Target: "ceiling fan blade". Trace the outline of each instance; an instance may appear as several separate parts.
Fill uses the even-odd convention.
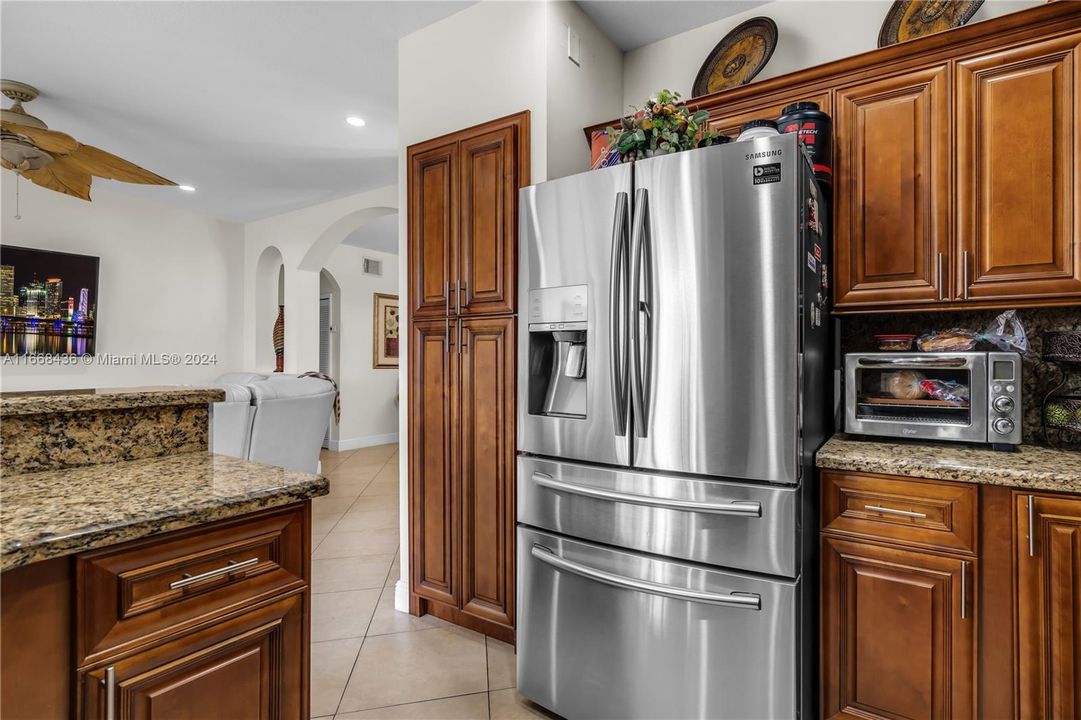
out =
[[[161,185],[175,185],[176,183],[157,175],[115,155],[90,145],[79,145],[77,150],[65,156],[64,160],[73,163],[86,172],[98,177],[131,183]]]
[[[32,182],[45,188],[90,201],[90,188],[92,180],[91,175],[75,164],[68,162],[67,158],[59,158],[37,170],[25,170],[20,173]]]
[[[15,123],[4,121],[0,126],[5,131],[29,138],[39,149],[51,154],[68,154],[77,150],[80,145],[73,137],[61,132],[50,130],[45,130]]]
[[[0,159],[0,165],[3,169],[14,170],[16,169],[15,165],[11,163],[6,160]]]

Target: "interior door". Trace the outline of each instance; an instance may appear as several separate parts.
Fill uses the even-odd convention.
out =
[[[799,308],[800,270],[810,262],[799,254],[800,190],[801,155],[795,133],[662,156],[635,163],[632,292],[632,385],[635,467],[783,483],[797,483]]]
[[[514,372],[514,317],[462,319],[459,334],[460,370],[461,436],[462,552],[461,607],[463,611],[508,626],[513,626],[514,612],[514,419],[515,415]]]
[[[1081,98],[1081,33],[957,62],[957,162],[958,234],[960,259],[957,275],[960,299],[967,300],[1025,297],[1081,296],[1081,163],[1079,159],[1078,108]]]
[[[632,173],[631,165],[618,165],[523,188],[520,198],[520,248],[519,293],[526,308],[518,330],[518,449],[527,453],[625,466],[629,461],[629,437],[622,371],[625,358],[625,302],[612,303],[612,294],[626,298],[627,237]],[[560,350],[557,334],[568,320],[585,322],[585,350],[578,368],[581,377],[571,378],[553,359]],[[550,388],[584,383],[573,413],[563,412],[547,400]]]

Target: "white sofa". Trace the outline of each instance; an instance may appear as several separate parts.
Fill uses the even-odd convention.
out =
[[[244,458],[256,462],[309,472],[317,472],[319,468],[319,452],[329,423],[336,390],[331,383],[315,378],[299,378],[293,375],[246,373],[228,373],[218,378],[214,384],[226,390],[226,400],[212,405],[210,452]]]

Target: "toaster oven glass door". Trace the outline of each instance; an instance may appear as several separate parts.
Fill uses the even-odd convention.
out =
[[[973,420],[971,395],[972,381],[970,367],[906,367],[902,366],[868,367],[856,367],[856,417],[860,420],[896,421],[906,423],[929,423],[939,425],[970,426]]]

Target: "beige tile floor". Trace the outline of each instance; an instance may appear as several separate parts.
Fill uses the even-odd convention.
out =
[[[342,720],[405,719],[428,720],[512,720],[555,717],[522,699],[516,692],[514,647],[429,616],[418,618],[394,610],[394,586],[399,576],[399,539],[398,446],[389,444],[350,452],[322,452],[322,471],[330,480],[330,495],[313,500],[311,717]]]

